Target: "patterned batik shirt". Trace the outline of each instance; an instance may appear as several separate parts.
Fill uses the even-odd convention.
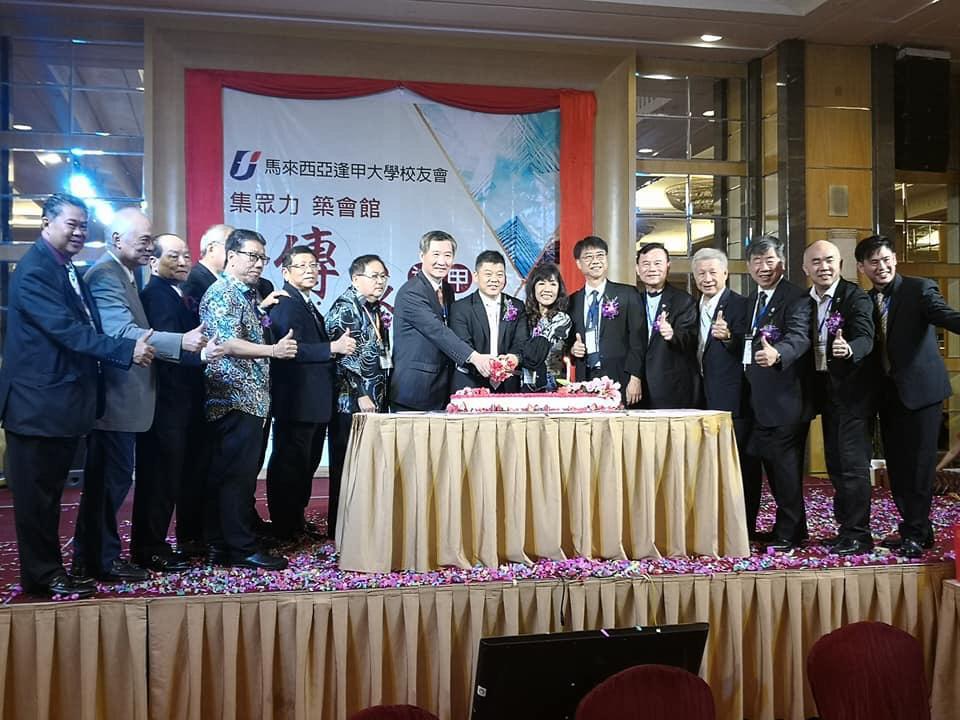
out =
[[[389,357],[389,333],[383,322],[378,303],[368,303],[351,285],[334,303],[324,320],[328,335],[332,338],[338,337],[349,330],[357,345],[355,354],[337,357],[338,411],[350,414],[358,411],[358,398],[365,395],[373,401],[378,412],[386,411],[386,391],[389,371],[381,367],[381,356]]]
[[[224,356],[205,365],[205,416],[208,421],[214,421],[235,410],[263,418],[267,418],[269,407],[269,360],[265,358],[240,358]],[[249,286],[226,274],[222,274],[206,291],[200,303],[200,318],[206,327],[206,334],[219,344],[234,338],[262,344],[264,336],[261,323],[264,317],[256,308],[256,288]]]

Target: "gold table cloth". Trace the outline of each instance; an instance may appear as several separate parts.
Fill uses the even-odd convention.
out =
[[[731,415],[723,412],[673,410],[578,414],[473,414],[411,413],[355,415],[343,475],[336,538],[342,569],[369,572],[401,570],[429,571],[444,566],[467,567],[577,556],[608,559],[634,559],[678,555],[747,556],[749,552],[740,469]]]

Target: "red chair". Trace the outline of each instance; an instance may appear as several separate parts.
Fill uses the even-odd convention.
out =
[[[437,716],[428,711],[413,705],[380,705],[364,709],[351,716],[350,720],[438,720]]]
[[[811,648],[807,661],[808,677],[821,720],[930,720],[929,698],[921,646],[918,640],[906,632],[881,622],[858,622],[840,628],[820,638]]]
[[[576,720],[715,720],[715,706],[710,688],[702,679],[680,668],[652,664],[632,667],[613,675],[589,692],[579,703],[576,713]]]

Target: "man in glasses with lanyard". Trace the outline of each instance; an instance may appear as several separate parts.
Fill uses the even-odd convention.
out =
[[[814,393],[817,408],[821,414],[827,470],[835,490],[834,513],[839,529],[836,537],[824,542],[837,555],[850,555],[869,552],[873,547],[870,529],[870,496],[869,465],[872,449],[871,419],[875,411],[875,403],[873,363],[870,359],[874,339],[873,305],[866,293],[857,285],[840,277],[841,257],[838,247],[827,241],[818,241],[809,246],[804,253],[803,270],[812,282],[810,293],[816,307],[813,326],[814,360],[815,364]]]

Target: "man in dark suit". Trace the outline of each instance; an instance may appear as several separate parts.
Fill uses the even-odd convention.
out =
[[[471,346],[493,357],[511,356],[518,369],[521,350],[529,335],[523,303],[519,300],[502,292],[506,282],[506,264],[503,255],[497,251],[480,252],[476,260],[474,278],[478,288],[476,292],[455,302],[450,311],[450,327],[457,335]],[[514,375],[493,388],[490,380],[471,367],[457,366],[453,376],[451,393],[466,387],[487,387],[499,392],[519,392],[519,375]]]
[[[137,565],[161,572],[176,571],[188,568],[185,550],[194,555],[203,554],[202,535],[202,504],[192,508],[180,500],[196,497],[201,498],[206,473],[203,407],[203,372],[200,359],[215,359],[221,351],[215,344],[208,344],[200,353],[182,351],[179,363],[156,362],[156,404],[151,428],[136,437],[136,480],[134,491],[131,557]],[[187,333],[197,325],[198,319],[187,304],[180,288],[190,270],[190,253],[186,242],[176,235],[166,234],[155,237],[150,280],[139,296],[150,327],[162,332]],[[175,505],[177,512],[177,551],[171,548],[166,540]],[[196,491],[184,493],[181,488],[187,483]]]
[[[271,364],[271,389],[273,418],[273,447],[267,471],[267,497],[273,533],[278,539],[291,540],[300,534],[318,540],[321,536],[305,519],[304,513],[311,497],[313,477],[322,456],[327,430],[335,404],[334,390],[336,381],[335,355],[348,355],[354,352],[357,343],[348,331],[331,343],[326,331],[324,320],[310,294],[318,281],[318,266],[316,258],[309,246],[293,246],[282,258],[285,297],[281,297],[269,314],[275,336],[281,337],[292,331],[297,343],[297,354],[291,359],[272,359]]]
[[[749,311],[746,298],[727,288],[728,266],[727,256],[723,251],[713,248],[702,248],[695,253],[692,259],[693,277],[702,295],[699,304],[699,323],[697,353],[701,370],[701,406],[710,410],[730,411],[733,420],[746,503],[747,528],[751,538],[755,538],[762,483],[761,461],[747,450],[752,425],[749,407],[748,386],[744,379],[743,344],[749,319]]]
[[[103,411],[104,390],[100,364],[126,369],[132,365],[149,366],[154,352],[147,334],[139,339],[116,338],[103,334],[95,301],[71,262],[82,248],[87,236],[87,209],[80,199],[67,195],[53,195],[44,203],[40,238],[18,263],[10,285],[8,321],[0,380],[0,417],[6,430],[8,479],[13,493],[15,521],[23,589],[32,594],[92,596],[95,587],[89,578],[71,578],[64,569],[60,547],[59,520],[62,491],[81,437],[91,431],[97,415]]]
[[[841,259],[839,248],[827,241],[816,241],[804,253],[803,270],[812,282],[810,293],[817,310],[813,315],[812,336],[814,351],[814,395],[817,408],[821,415],[827,470],[835,490],[834,515],[839,527],[837,537],[826,542],[836,555],[850,555],[868,552],[873,548],[870,526],[870,494],[869,466],[872,450],[872,421],[875,411],[875,379],[870,355],[873,347],[873,304],[861,287],[840,277]]]
[[[935,326],[960,334],[960,313],[947,305],[934,281],[901,275],[896,272],[897,260],[891,242],[885,236],[871,236],[861,241],[854,250],[858,268],[874,285],[869,294],[875,305],[876,339],[874,345],[875,363],[880,377],[878,390],[880,426],[892,493],[902,518],[898,537],[887,538],[883,544],[910,558],[919,557],[924,547],[932,547],[933,532],[929,517],[936,460],[937,439],[942,413],[942,401],[952,395],[951,385],[938,347]]]
[[[394,339],[393,359],[394,373],[390,391],[392,411],[444,411],[449,398],[450,380],[453,365],[471,364],[482,377],[489,377],[491,356],[476,351],[448,327],[449,309],[454,299],[454,290],[444,281],[453,263],[456,250],[456,240],[444,231],[435,230],[427,233],[420,239],[419,249],[421,262],[420,270],[401,287],[396,296],[393,325]]]
[[[814,412],[810,386],[812,367],[811,340],[812,302],[806,291],[783,278],[785,259],[782,244],[773,236],[762,236],[747,247],[748,270],[759,287],[747,298],[750,317],[743,358],[747,380],[750,385],[750,404],[754,420],[749,447],[750,452],[761,458],[777,507],[776,520],[768,547],[774,550],[790,550],[808,537],[802,486],[807,434]],[[757,500],[749,497],[748,506]]]
[[[669,255],[662,243],[647,243],[638,250],[636,257],[636,271],[644,289],[642,293],[644,365],[642,407],[651,409],[692,408],[697,406],[699,377],[696,354],[698,334],[696,301],[687,293],[667,284],[670,265]]]
[[[230,225],[216,224],[207,229],[200,240],[200,259],[189,271],[188,276],[181,288],[186,304],[195,314],[199,323],[199,305],[204,293],[223,271],[225,263],[225,250],[224,246],[226,239],[233,229]]]
[[[570,296],[570,313],[573,339],[569,352],[575,359],[575,371],[577,381],[606,376],[620,383],[624,404],[630,407],[640,402],[642,395],[643,358],[642,311],[639,295],[635,287],[608,280],[608,246],[601,237],[587,236],[576,243],[573,250],[574,258],[585,280],[585,286]]]

